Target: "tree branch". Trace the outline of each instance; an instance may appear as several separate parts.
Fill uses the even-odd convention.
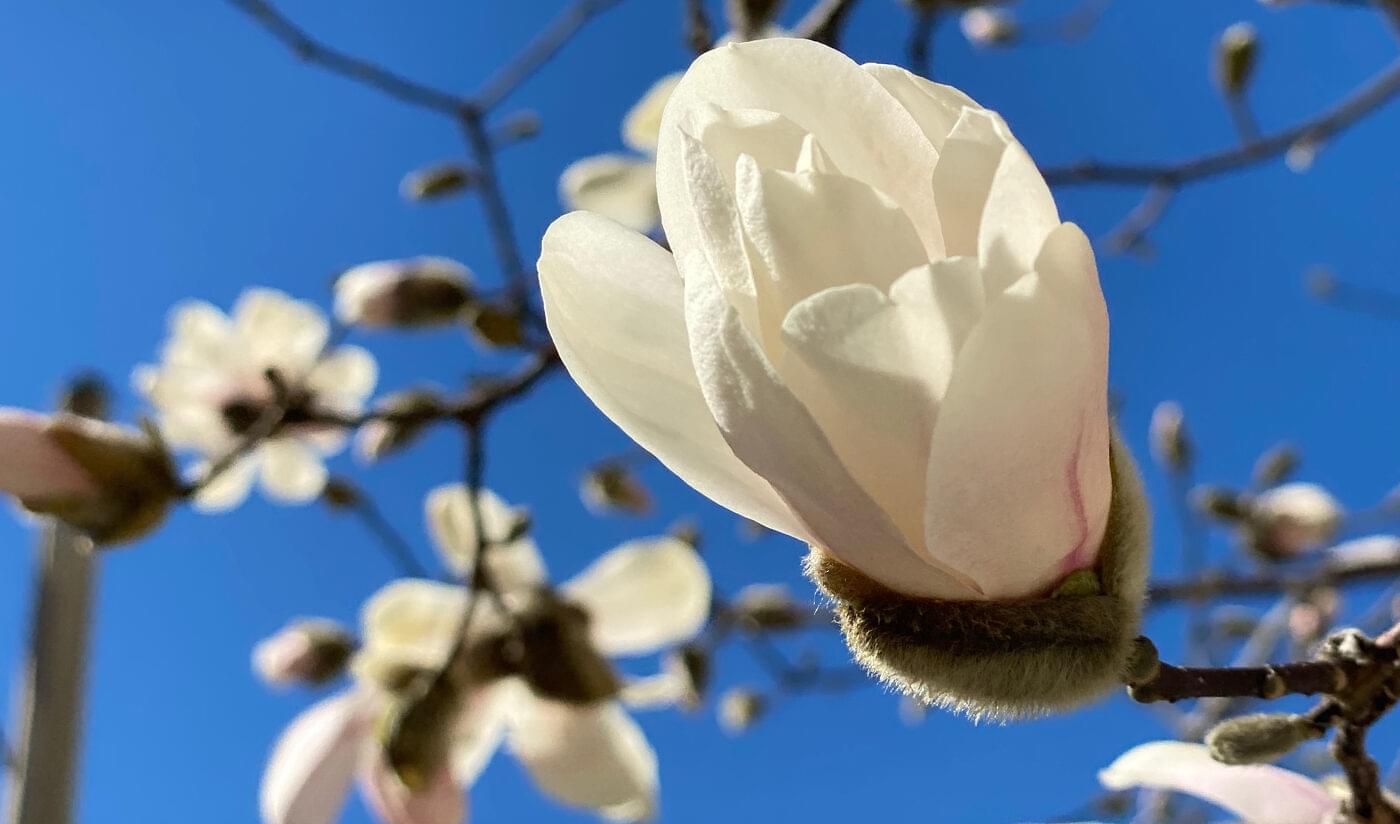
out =
[[[474,107],[482,112],[491,110],[534,74],[553,57],[592,19],[618,4],[622,0],[576,0],[573,4],[560,13],[515,58],[494,73],[475,94],[473,99]]]

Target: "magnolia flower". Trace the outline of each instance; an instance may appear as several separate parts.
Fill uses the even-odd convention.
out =
[[[317,497],[329,476],[321,457],[341,450],[346,438],[340,430],[296,421],[318,411],[347,415],[359,414],[377,379],[377,367],[371,355],[360,347],[342,346],[325,353],[331,329],[318,308],[269,289],[251,289],[242,295],[230,316],[206,302],[190,302],[176,308],[170,319],[170,336],[163,348],[160,366],[138,367],[134,382],[157,410],[162,435],[172,447],[196,450],[204,456],[197,473],[236,448],[274,404],[278,390],[268,372],[290,393],[280,428],[198,491],[195,504],[207,510],[224,510],[242,503],[256,478],[267,496],[286,502],[303,502]]]
[[[1331,541],[1341,525],[1344,513],[1336,499],[1322,487],[1310,483],[1294,482],[1275,487],[1260,494],[1249,503],[1245,527],[1250,545],[1269,557],[1288,557],[1319,549]]]
[[[412,328],[447,324],[457,319],[471,296],[471,273],[465,266],[453,260],[439,257],[421,257],[408,259],[367,263],[349,269],[335,281],[335,315],[342,323],[369,328]]]
[[[778,39],[722,47],[700,57],[677,86],[663,116],[656,178],[670,251],[596,214],[574,213],[557,220],[545,235],[539,267],[548,325],[568,371],[603,412],[695,489],[747,518],[811,544],[817,577],[846,603],[889,597],[975,604],[1042,598],[1075,573],[1098,579],[1103,615],[1085,624],[1101,628],[1082,648],[1095,665],[1021,668],[1043,694],[1029,704],[1060,703],[1064,693],[1109,688],[1135,631],[1146,538],[1134,471],[1123,462],[1113,540],[1105,540],[1114,492],[1106,393],[1107,319],[1090,243],[1078,227],[1061,221],[1046,183],[1000,117],[958,92],[889,65],[857,66],[839,52],[811,41]],[[866,662],[922,656],[924,652],[856,649]],[[944,681],[926,695],[966,693],[974,687]],[[882,674],[899,683],[927,680],[884,667]],[[1018,697],[990,700],[1012,713]],[[958,664],[928,660],[946,673]]]
[[[142,536],[159,524],[178,491],[178,482],[164,449],[146,435],[131,428],[64,413],[50,416],[19,409],[0,408],[0,493],[14,497],[27,511],[54,516],[87,533],[96,543],[121,543]]]
[[[1188,793],[1218,806],[1250,824],[1326,824],[1339,809],[1339,802],[1323,785],[1304,776],[1272,765],[1226,765],[1215,760],[1205,745],[1171,741],[1160,741],[1140,745],[1126,752],[1099,774],[1099,781],[1111,791],[1139,787]]]
[[[542,791],[564,804],[591,809],[612,820],[635,821],[651,817],[657,809],[657,758],[641,731],[614,697],[580,703],[543,695],[527,649],[523,671],[513,675],[480,674],[461,701],[461,710],[441,727],[447,753],[446,767],[414,792],[403,785],[384,762],[383,750],[372,734],[375,719],[382,717],[406,673],[438,671],[453,653],[469,595],[465,587],[411,579],[390,583],[366,603],[363,613],[363,645],[352,668],[358,685],[306,712],[302,718],[334,715],[340,722],[313,727],[323,747],[286,743],[289,736],[306,739],[308,724],[293,722],[275,751],[264,778],[264,813],[267,824],[325,824],[334,820],[358,772],[362,791],[389,824],[445,824],[462,820],[456,808],[448,810],[448,797],[460,799],[502,742],[520,760]],[[710,577],[691,546],[671,538],[628,542],[607,553],[556,591],[563,600],[588,618],[586,644],[604,655],[648,654],[692,638],[708,620]],[[520,623],[529,646],[529,596],[547,586],[544,565],[532,540],[520,533],[520,514],[485,490],[479,500],[483,528],[492,545],[486,568]],[[453,567],[472,567],[476,551],[475,523],[465,488],[455,485],[437,490],[428,498],[428,523],[445,561]],[[320,805],[300,819],[270,815],[315,792]],[[474,635],[485,637],[501,630],[500,619],[479,609]],[[551,660],[567,650],[544,649]],[[306,757],[331,766],[309,767]]]

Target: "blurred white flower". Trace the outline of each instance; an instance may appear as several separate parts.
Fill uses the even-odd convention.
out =
[[[1400,563],[1400,535],[1382,534],[1353,539],[1336,545],[1327,552],[1325,560],[1328,567],[1337,570],[1345,570],[1378,565]]]
[[[696,489],[739,514],[810,543],[897,593],[965,602],[1042,594],[1073,571],[1094,568],[1105,528],[1111,493],[1106,382],[1108,323],[1091,246],[1079,227],[1060,222],[1051,193],[1033,162],[999,117],[958,92],[891,66],[858,66],[837,51],[809,41],[777,39],[727,46],[701,56],[671,93],[658,141],[659,202],[672,252],[592,213],[566,214],[547,231],[539,267],[549,328],[571,375],[604,413]]]
[[[416,795],[409,793],[382,764],[367,727],[357,727],[359,744],[343,745],[346,721],[319,736],[356,750],[353,766],[338,762],[340,747],[300,748],[335,766],[312,773],[334,773],[335,782],[318,778],[321,787],[334,785],[337,800],[317,809],[338,810],[356,769],[363,775],[362,790],[390,824],[436,824],[457,818],[393,818],[387,811],[411,809],[446,810],[448,797],[460,797],[502,743],[521,761],[542,792],[567,805],[590,809],[614,821],[639,821],[655,815],[658,783],[656,757],[638,726],[615,699],[580,705],[544,697],[531,690],[524,677],[510,676],[473,687],[449,731],[450,776],[435,777]],[[621,656],[651,653],[688,640],[704,626],[709,614],[711,587],[707,570],[691,545],[669,537],[628,542],[608,552],[557,590],[561,596],[587,614],[590,643],[603,655]],[[349,695],[382,696],[404,672],[437,670],[451,657],[469,597],[465,587],[407,578],[390,584],[368,599],[362,614],[363,645],[352,668],[360,684]],[[545,567],[531,538],[516,535],[521,515],[487,490],[479,501],[485,534],[494,541],[485,568],[510,605],[521,605],[525,593],[547,585]],[[428,521],[445,561],[455,568],[470,569],[476,552],[475,525],[464,487],[437,489],[427,501]],[[270,761],[263,788],[278,788],[277,798],[288,797],[292,779],[309,771],[287,757]],[[499,630],[499,617],[480,609],[473,636]],[[268,824],[322,824],[330,819],[268,818]],[[349,712],[344,694],[327,700],[343,719]],[[283,736],[306,737],[299,720]],[[369,713],[383,713],[383,699]]]
[[[1213,759],[1207,747],[1200,744],[1171,741],[1144,743],[1126,752],[1099,774],[1100,782],[1109,790],[1124,790],[1138,787],[1187,793],[1216,805],[1245,821],[1272,824],[1326,824],[1339,809],[1339,803],[1323,785],[1304,776],[1272,765],[1227,765]]]
[[[164,451],[141,432],[131,428],[69,414],[45,415],[21,409],[0,408],[0,495],[10,495],[27,510],[60,518],[100,543],[119,543],[140,537],[160,523],[177,492],[178,481]]]
[[[194,450],[205,456],[196,473],[235,448],[274,402],[274,387],[267,376],[270,369],[293,394],[279,435],[265,440],[199,491],[195,505],[207,510],[224,510],[243,502],[256,479],[269,497],[286,502],[305,502],[318,496],[329,477],[321,456],[340,451],[346,439],[341,430],[296,422],[297,415],[320,411],[349,415],[360,413],[377,380],[377,368],[373,357],[362,348],[344,345],[324,353],[330,330],[326,318],[316,307],[271,289],[250,289],[241,296],[230,316],[207,302],[190,302],[177,307],[171,315],[170,330],[159,365],[138,367],[133,382],[155,408],[163,437],[173,448]]]
[[[410,328],[440,325],[456,321],[471,295],[471,272],[455,260],[439,257],[418,257],[408,259],[372,262],[353,267],[342,274],[334,284],[336,317],[343,323],[369,328]]]
[[[1249,505],[1247,527],[1252,545],[1271,556],[1291,556],[1319,549],[1331,541],[1341,525],[1344,513],[1336,499],[1322,487],[1311,483],[1295,482],[1275,487],[1259,494]]]

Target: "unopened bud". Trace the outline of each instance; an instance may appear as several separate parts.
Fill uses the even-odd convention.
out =
[[[1326,564],[1329,569],[1335,571],[1344,571],[1375,566],[1400,564],[1400,537],[1393,535],[1373,535],[1344,542],[1335,546],[1327,553]]]
[[[443,257],[419,257],[409,259],[372,262],[351,268],[337,279],[334,287],[336,316],[342,323],[367,328],[384,329],[388,328],[409,329],[444,325],[455,321],[473,296],[471,272],[458,262]]]
[[[539,134],[542,125],[540,116],[536,111],[524,110],[509,114],[496,130],[496,140],[500,143],[511,143],[532,138]]]
[[[544,697],[573,704],[586,705],[610,699],[617,695],[622,685],[613,667],[594,647],[590,638],[587,613],[579,607],[563,600],[550,591],[543,590],[536,593],[517,618],[519,648],[516,652],[521,676],[535,693]]]
[[[1335,499],[1323,488],[1314,484],[1295,482],[1276,487],[1261,494],[1249,503],[1244,529],[1247,546],[1267,558],[1276,559],[1294,556],[1319,549],[1332,540],[1342,523],[1343,511]]]
[[[615,512],[621,512],[634,515],[644,515],[652,509],[652,498],[647,490],[629,467],[619,462],[606,462],[596,466],[583,477],[580,487],[580,495],[586,507],[592,512],[599,515]]]
[[[343,478],[330,477],[321,493],[321,500],[325,505],[334,510],[342,510],[351,509],[359,505],[362,501],[362,497],[358,489],[351,483]]]
[[[1288,169],[1298,174],[1303,174],[1310,170],[1323,146],[1323,141],[1316,136],[1305,136],[1292,144],[1285,153],[1285,164]]]
[[[972,45],[983,47],[1004,46],[1013,43],[1019,34],[1019,27],[1014,16],[1007,10],[982,6],[978,6],[965,10],[960,17],[960,27],[964,36]]]
[[[1322,737],[1323,727],[1299,714],[1253,714],[1227,720],[1215,726],[1205,737],[1205,743],[1214,759],[1225,764],[1236,765],[1270,763],[1291,752],[1301,744]]]
[[[1185,427],[1183,410],[1179,404],[1170,401],[1159,404],[1154,410],[1149,428],[1149,437],[1153,454],[1162,465],[1174,471],[1180,471],[1189,468],[1193,455],[1193,448]]]
[[[0,494],[10,494],[31,512],[53,516],[88,534],[97,544],[118,544],[142,537],[162,522],[171,502],[178,496],[180,484],[167,453],[155,434],[66,413],[48,416],[17,409],[0,409]]]
[[[525,338],[525,330],[520,314],[511,308],[488,304],[476,305],[468,314],[468,323],[478,341],[489,348],[517,347],[521,345]]]
[[[302,684],[319,685],[341,675],[358,644],[351,634],[337,623],[324,619],[305,619],[292,622],[277,633],[259,643],[254,649],[252,657],[254,670],[265,683],[279,686]]]
[[[721,727],[732,735],[742,734],[761,718],[767,708],[767,701],[764,695],[750,688],[734,688],[725,692],[721,698],[718,710],[718,717]]]
[[[476,175],[470,168],[457,164],[449,163],[414,171],[405,176],[400,185],[400,193],[405,199],[417,201],[437,200],[454,195],[471,187],[476,182]]]
[[[380,731],[385,756],[391,768],[404,786],[413,791],[421,791],[449,760],[449,732],[465,701],[464,691],[449,670],[444,670],[409,694],[397,697],[384,717]]]
[[[355,445],[356,453],[365,462],[375,462],[412,444],[425,431],[429,424],[443,414],[444,408],[440,397],[435,391],[428,389],[414,389],[388,395],[376,404],[374,417],[360,428],[356,435]]]
[[[1217,42],[1215,53],[1215,72],[1217,82],[1224,93],[1229,96],[1239,95],[1246,89],[1253,75],[1258,53],[1258,34],[1253,26],[1244,22],[1238,22],[1226,28]]]
[[[1267,451],[1257,460],[1253,474],[1254,485],[1263,488],[1273,487],[1288,479],[1299,467],[1301,459],[1297,450],[1291,444],[1280,444]]]
[[[743,628],[756,632],[792,630],[809,624],[810,609],[803,609],[794,601],[785,586],[774,584],[753,584],[745,587],[735,596],[730,606]]]

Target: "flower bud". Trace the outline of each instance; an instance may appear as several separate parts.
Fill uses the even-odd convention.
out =
[[[1301,461],[1298,451],[1291,444],[1280,444],[1263,453],[1256,463],[1253,473],[1253,482],[1257,487],[1264,488],[1276,486],[1283,482],[1296,471]]]
[[[16,409],[0,409],[0,492],[14,496],[28,511],[53,516],[88,534],[97,544],[117,544],[137,539],[156,527],[163,519],[170,504],[179,493],[179,482],[166,451],[152,436],[133,429],[65,413],[49,416]]]
[[[254,649],[252,656],[253,669],[266,684],[281,686],[295,684],[320,685],[341,674],[358,644],[349,632],[335,622],[323,619],[294,621],[272,636],[259,643]]]
[[[1247,514],[1245,502],[1235,493],[1219,487],[1209,486],[1201,486],[1192,490],[1190,497],[1193,507],[1200,512],[1221,521],[1235,522],[1245,518]]]
[[[649,493],[629,467],[619,462],[606,462],[596,466],[583,477],[580,486],[580,495],[586,507],[595,514],[600,515],[616,512],[638,515],[648,514],[652,507],[652,500]]]
[[[959,601],[914,598],[893,592],[815,547],[807,558],[807,573],[836,603],[836,615],[848,643],[860,663],[885,682],[924,701],[978,718],[1013,719],[1071,708],[1099,698],[1119,686],[1134,649],[1145,592],[1149,555],[1149,512],[1133,459],[1115,432],[1111,449],[1113,491],[1105,534],[1098,554],[1095,591],[1085,595],[1082,577],[1076,577],[1073,592],[1034,599]]]
[[[1184,416],[1181,406],[1174,402],[1163,402],[1154,409],[1149,429],[1149,437],[1154,455],[1162,465],[1173,471],[1181,471],[1189,468],[1193,455],[1193,448],[1185,427]]]
[[[542,123],[538,112],[530,110],[521,110],[507,116],[496,130],[496,140],[500,143],[511,143],[529,139],[538,135],[542,127]]]
[[[1353,569],[1400,563],[1400,537],[1393,535],[1374,535],[1346,541],[1334,547],[1327,553],[1325,562],[1329,571],[1342,572]]]
[[[424,432],[430,423],[444,412],[443,403],[435,391],[428,389],[413,389],[386,396],[375,405],[375,417],[358,430],[355,441],[356,455],[366,462],[372,463],[409,446]]]
[[[1247,546],[1267,558],[1276,559],[1294,556],[1321,548],[1333,538],[1342,523],[1343,512],[1339,504],[1325,489],[1313,484],[1296,482],[1276,487],[1261,494],[1249,503],[1244,529]]]
[[[1322,726],[1300,715],[1292,714],[1252,714],[1227,720],[1215,726],[1205,737],[1205,743],[1214,759],[1222,763],[1233,765],[1270,763],[1291,752],[1303,743],[1320,738],[1324,732]]]
[[[367,328],[418,328],[444,325],[455,321],[472,296],[471,273],[466,267],[450,259],[438,257],[420,257],[401,260],[372,262],[351,268],[338,278],[334,287],[336,316],[342,323]]]
[[[1020,32],[1015,17],[1005,9],[977,6],[963,12],[960,18],[960,27],[965,38],[974,46],[985,47],[1004,46],[1013,43]]]
[[[519,646],[516,652],[521,676],[534,692],[542,697],[579,705],[592,704],[614,698],[622,687],[614,668],[594,647],[590,639],[587,613],[580,607],[563,600],[548,590],[538,591],[516,618]]]
[[[1323,147],[1323,142],[1317,135],[1309,135],[1299,139],[1290,146],[1285,154],[1285,164],[1289,170],[1297,174],[1303,174],[1310,171],[1319,153]]]
[[[745,587],[734,597],[730,607],[743,629],[751,631],[790,630],[810,624],[811,608],[803,609],[793,599],[784,586],[775,584],[753,584]]]
[[[410,173],[404,177],[400,185],[400,193],[407,200],[426,201],[444,198],[461,192],[471,187],[476,181],[475,173],[470,168],[457,164],[448,163],[422,169]]]
[[[745,732],[762,717],[767,708],[767,700],[763,694],[748,688],[734,688],[725,692],[719,702],[718,717],[721,727],[732,736]]]
[[[524,327],[518,312],[506,307],[488,304],[479,304],[468,313],[468,321],[475,338],[483,345],[490,348],[517,347],[524,342]]]
[[[1240,21],[1226,28],[1217,42],[1215,52],[1215,69],[1216,79],[1222,91],[1229,96],[1239,95],[1245,90],[1253,75],[1258,53],[1258,37],[1254,26]]]

